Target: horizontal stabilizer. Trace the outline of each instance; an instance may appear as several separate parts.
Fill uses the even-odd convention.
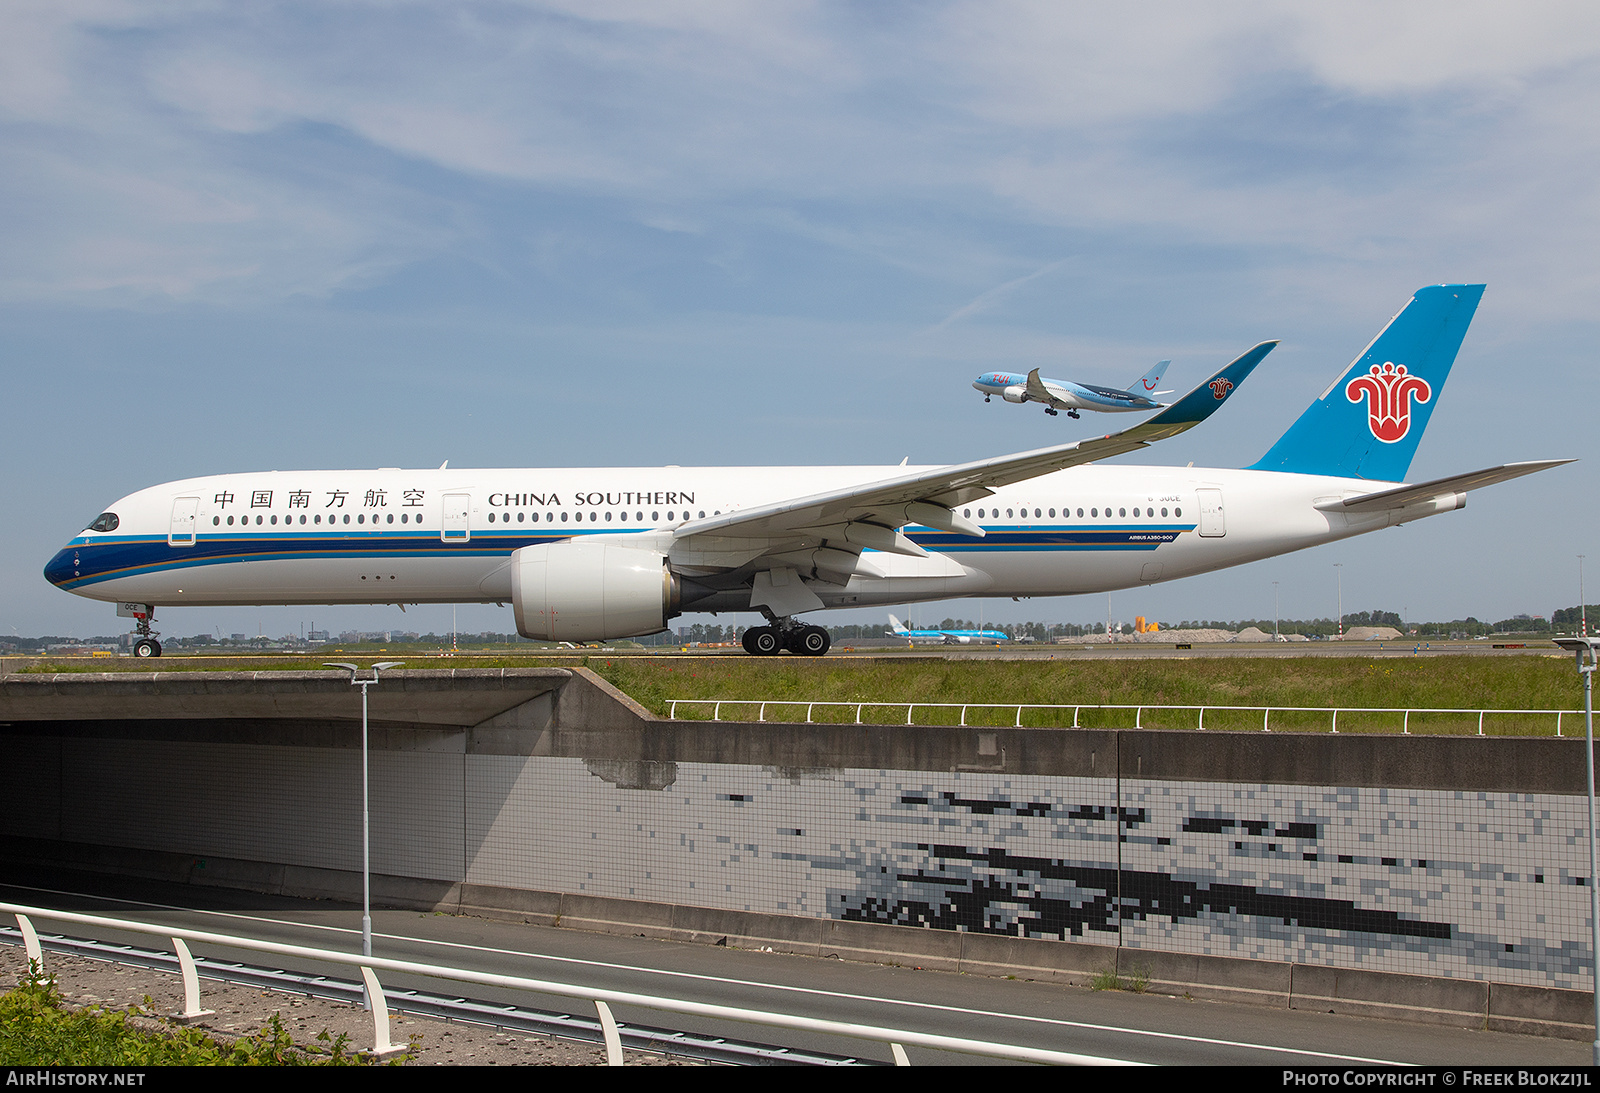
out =
[[[1325,503],[1316,506],[1319,510],[1356,513],[1386,511],[1417,505],[1447,494],[1461,493],[1521,477],[1575,461],[1570,459],[1557,459],[1514,463],[1432,481]]]

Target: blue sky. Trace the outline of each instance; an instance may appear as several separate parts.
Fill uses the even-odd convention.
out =
[[[967,383],[996,367],[1121,384],[1171,356],[1170,385],[1185,388],[1259,339],[1284,339],[1240,395],[1206,426],[1124,461],[1232,466],[1253,462],[1421,284],[1486,281],[1484,301],[1411,472],[1416,480],[1527,458],[1585,456],[1595,439],[1593,380],[1600,243],[1600,8],[1582,3],[1152,3],[1125,10],[1063,3],[228,3],[14,0],[0,12],[0,337],[8,438],[0,535],[0,633],[115,633],[111,607],[61,594],[39,576],[51,552],[118,495],[183,475],[266,468],[850,463],[953,462],[1070,439],[1105,426],[982,401]],[[1332,615],[1339,562],[1347,609],[1402,609],[1415,618],[1541,614],[1577,601],[1577,556],[1600,542],[1588,462],[1475,493],[1466,511],[1233,571],[1112,595],[1117,618],[1270,617],[1275,580],[1284,617]],[[165,633],[448,627],[449,608],[186,609],[161,618]],[[1105,618],[1105,597],[921,609],[996,620]],[[509,609],[462,608],[463,629],[513,629]]]

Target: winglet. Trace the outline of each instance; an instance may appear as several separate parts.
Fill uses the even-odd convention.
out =
[[[1217,410],[1266,356],[1279,344],[1276,339],[1258,344],[1221,369],[1181,398],[1137,427],[1143,432],[1155,427],[1161,435],[1167,435],[1168,428],[1173,433],[1180,432],[1204,420]]]

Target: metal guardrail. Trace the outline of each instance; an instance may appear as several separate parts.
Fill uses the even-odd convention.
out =
[[[668,717],[678,721],[678,706],[712,706],[712,721],[721,721],[722,706],[758,707],[756,721],[765,722],[768,707],[806,708],[805,723],[812,723],[816,708],[855,709],[855,724],[862,724],[862,711],[867,708],[890,710],[906,708],[906,725],[913,725],[916,710],[960,710],[959,727],[967,727],[968,710],[1015,710],[1014,727],[1021,728],[1024,710],[1073,711],[1072,728],[1081,728],[1081,711],[1135,711],[1135,729],[1143,728],[1144,714],[1186,711],[1198,713],[1195,728],[1204,732],[1206,712],[1240,712],[1261,714],[1263,732],[1271,732],[1271,714],[1305,713],[1331,715],[1330,732],[1337,735],[1339,714],[1384,714],[1398,716],[1402,734],[1408,735],[1412,715],[1476,716],[1478,736],[1484,735],[1484,720],[1490,716],[1555,716],[1555,736],[1562,736],[1562,718],[1566,715],[1582,716],[1582,710],[1458,708],[1300,707],[1285,706],[1076,704],[952,703],[915,702],[725,699],[670,699]]]
[[[171,938],[184,983],[185,1003],[183,1018],[193,1019],[208,1013],[201,1008],[197,966],[186,941],[356,967],[361,973],[374,1021],[374,1053],[382,1057],[405,1051],[405,1046],[390,1043],[387,1000],[375,972],[385,971],[586,1000],[595,1006],[607,1049],[608,1065],[623,1065],[621,1034],[610,1008],[611,1004],[636,1006],[667,1012],[886,1043],[897,1065],[910,1065],[904,1050],[905,1045],[990,1057],[1057,1065],[1143,1065],[1131,1061],[1034,1048],[726,1006],[514,976],[507,976],[408,961],[394,960],[210,932],[152,925],[135,921],[0,902],[0,913],[15,914],[29,960],[43,967],[43,950],[31,918]]]
[[[473,1024],[583,1043],[605,1043],[605,1028],[596,1017],[406,989],[384,992],[392,1010],[464,1024]],[[885,1064],[860,1058],[619,1021],[617,1029],[624,1048],[724,1065],[872,1066]],[[357,1005],[366,1001],[363,982],[197,956],[194,961],[199,977],[220,982]],[[173,952],[70,936],[40,934],[40,949],[125,965],[181,974],[181,961]],[[0,926],[0,943],[25,944],[21,929]]]

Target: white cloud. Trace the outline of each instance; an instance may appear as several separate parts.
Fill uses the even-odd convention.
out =
[[[971,217],[1092,232],[1104,242],[1132,232],[1332,263],[1471,253],[1527,276],[1573,279],[1597,238],[1592,176],[1599,10],[1583,4],[1152,4],[1123,8],[1024,1],[883,9],[788,3],[287,4],[271,6],[23,0],[0,15],[0,186],[13,202],[0,221],[9,252],[0,294],[107,292],[227,299],[238,293],[326,292],[439,253],[479,245],[484,229],[450,213],[451,186],[483,179],[530,200],[542,192],[618,198],[648,223],[712,227],[740,205],[770,210],[756,220],[906,269],[970,257],[973,289],[1019,277],[1055,256],[1034,251],[997,262],[987,240],[928,246],[930,220]],[[323,161],[331,144],[351,154]]]

